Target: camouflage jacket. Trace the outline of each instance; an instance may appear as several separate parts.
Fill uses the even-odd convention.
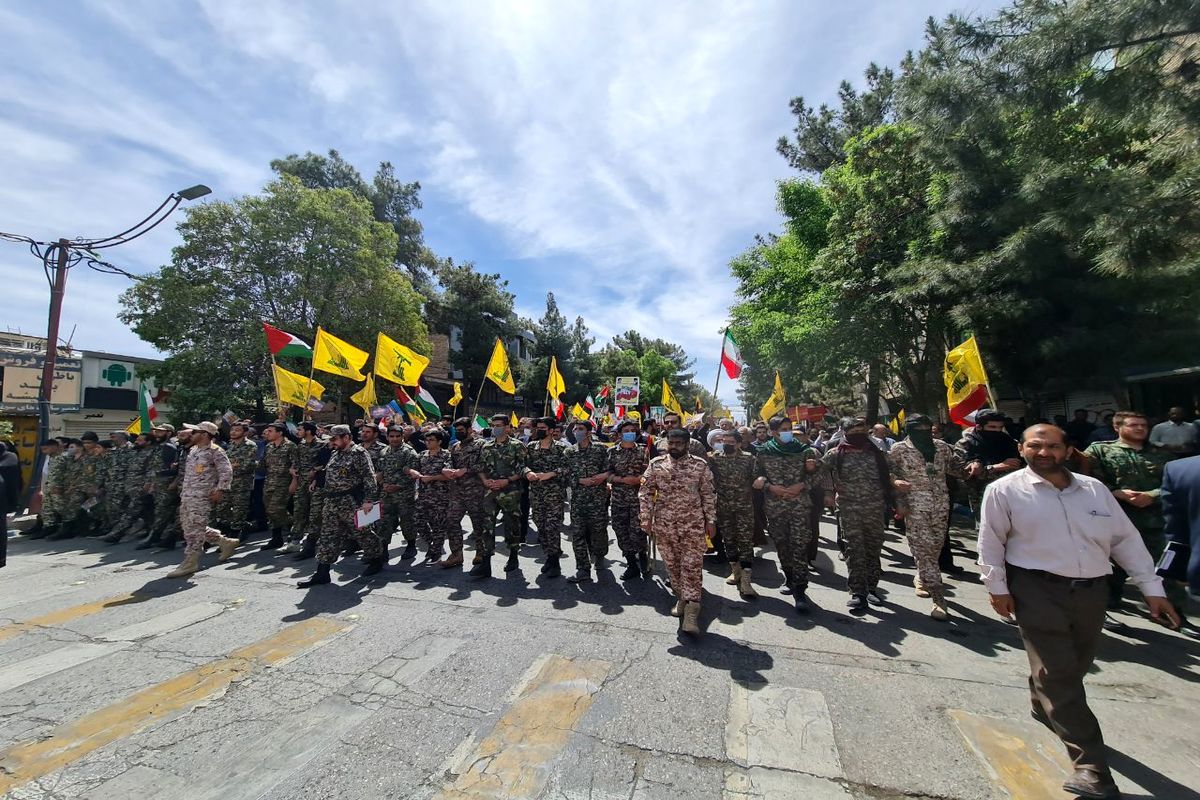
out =
[[[764,477],[768,485],[789,486],[802,483],[810,488],[821,480],[818,471],[820,454],[810,446],[798,453],[786,453],[776,452],[764,445],[760,447],[755,457],[755,477]],[[802,491],[798,497],[791,499],[777,497],[764,486],[763,493],[765,509],[802,508],[810,506],[811,500],[808,491]]]
[[[384,493],[384,498],[399,498],[403,496],[412,497],[414,489],[414,479],[407,474],[407,470],[417,468],[419,458],[417,452],[408,443],[404,443],[394,448],[389,445],[375,463],[377,474],[377,479],[382,489],[386,485],[397,485],[401,488],[391,493]]]
[[[628,449],[618,444],[608,451],[607,470],[610,474],[611,501],[614,506],[622,508],[637,507],[640,485],[630,485],[612,482],[613,477],[627,478],[636,476],[640,478],[644,473],[649,461],[645,447],[636,444]]]
[[[643,530],[657,534],[669,534],[678,528],[699,527],[710,523],[715,524],[716,517],[715,506],[716,499],[712,473],[704,459],[689,455],[676,460],[670,456],[658,456],[651,460],[644,474],[643,483],[639,491],[640,509],[640,525]]]
[[[467,441],[457,440],[451,447],[449,452],[453,469],[467,469],[466,474],[458,481],[473,481],[477,483],[480,481],[479,473],[482,469],[481,456],[483,440],[478,437],[474,437]]]
[[[129,458],[125,472],[125,489],[128,494],[135,497],[139,497],[145,494],[145,486],[152,482],[151,466],[157,449],[150,445],[139,448],[131,448]]]
[[[445,449],[441,449],[435,454],[428,450],[421,452],[417,457],[417,461],[413,468],[423,475],[438,475],[445,469],[452,468],[452,460],[450,452]],[[417,484],[417,501],[426,506],[443,505],[448,501],[453,481],[439,481]]]
[[[181,491],[181,499],[196,499],[205,498],[214,490],[226,491],[231,487],[232,471],[226,452],[213,442],[208,448],[190,447],[187,458],[184,464]]]
[[[1164,522],[1160,498],[1164,466],[1175,457],[1166,450],[1146,443],[1140,451],[1118,440],[1114,441],[1098,442],[1089,445],[1084,452],[1091,475],[1105,484],[1110,491],[1122,489],[1144,492],[1153,496],[1155,502],[1143,509],[1124,502],[1119,503],[1132,523],[1140,530],[1158,530],[1164,528]]]
[[[709,463],[713,475],[717,501],[723,506],[749,506],[753,503],[751,484],[756,476],[756,457],[737,449],[733,454],[727,454],[721,451],[714,452],[710,458]]]
[[[851,449],[840,446],[831,447],[822,460],[821,482],[826,491],[833,491],[836,495],[839,509],[874,513],[872,508],[878,506],[880,515],[891,498],[890,475],[884,454],[871,443],[865,449]],[[885,459],[881,467],[877,454]]]
[[[897,493],[896,497],[906,505],[916,505],[924,503],[945,503],[949,492],[947,477],[963,478],[965,464],[959,452],[946,442],[934,439],[934,461],[927,462],[924,455],[907,438],[895,444],[886,455],[892,479],[906,481],[911,485],[908,493]]]
[[[608,493],[606,484],[586,487],[579,484],[580,479],[587,478],[606,472],[608,463],[608,449],[604,444],[593,439],[587,447],[581,448],[578,443],[566,448],[569,484],[572,488],[572,508],[580,512],[602,510],[606,504]]]
[[[359,444],[370,458],[373,466],[378,471],[380,458],[387,447],[378,439],[368,444]]]
[[[252,440],[244,438],[238,443],[230,443],[227,449],[226,454],[232,468],[232,485],[241,487],[252,486],[257,466],[257,447]]]
[[[531,492],[540,497],[555,496],[564,496],[565,478],[568,468],[565,448],[553,441],[545,448],[540,447],[541,441],[532,441],[526,445],[524,473],[537,472],[535,473],[553,472],[557,473],[557,477],[551,480],[529,484]]]
[[[486,439],[481,450],[481,473],[490,479],[510,479],[509,488],[519,488],[518,480],[523,475],[526,452],[526,446],[515,438],[509,437],[502,443],[494,439]]]
[[[289,440],[282,439],[276,444],[267,443],[261,461],[265,469],[265,485],[276,487],[285,487],[289,485],[292,479],[292,470],[297,464],[297,446]]]
[[[327,498],[334,497],[352,496],[356,503],[369,502],[375,503],[378,499],[378,485],[373,465],[367,452],[359,445],[353,445],[347,450],[334,450],[325,469],[325,480],[324,491]]]

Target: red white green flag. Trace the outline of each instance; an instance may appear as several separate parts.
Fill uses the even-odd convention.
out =
[[[725,332],[721,356],[721,365],[725,370],[730,379],[735,379],[739,378],[742,371],[742,358],[737,344],[728,328]]]
[[[300,338],[263,322],[263,326],[266,337],[268,348],[272,356],[292,356],[310,359],[314,356],[312,348]]]
[[[143,384],[140,398],[139,399],[139,411],[140,433],[149,433],[158,415],[154,402],[147,387]]]

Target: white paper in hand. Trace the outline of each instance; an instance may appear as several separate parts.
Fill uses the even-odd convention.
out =
[[[361,509],[356,511],[356,527],[360,529],[364,528],[381,519],[381,504],[376,503],[372,506],[370,511],[365,512]]]

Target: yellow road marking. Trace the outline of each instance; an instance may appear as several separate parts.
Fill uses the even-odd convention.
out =
[[[553,759],[562,750],[575,726],[590,707],[611,665],[602,661],[573,660],[555,655],[546,658],[489,734],[478,744],[468,761],[469,767],[436,796],[436,800],[517,800],[536,797],[545,785]]]
[[[59,625],[98,613],[110,608],[139,603],[151,599],[151,595],[123,594],[114,597],[61,609],[32,619],[0,626],[0,642],[6,641],[31,630]]]
[[[102,747],[194,707],[221,693],[232,684],[267,666],[281,664],[322,643],[350,625],[345,621],[316,617],[292,625],[265,639],[234,651],[227,656],[140,691],[129,697],[58,727],[45,739],[18,744],[0,753],[0,794],[55,771]]]
[[[963,710],[952,709],[948,712],[957,724],[960,732],[994,778],[1016,800],[1062,800],[1064,793],[1060,785],[1070,776],[1071,767],[1062,745],[1056,737],[1035,722],[1026,722],[974,714]]]

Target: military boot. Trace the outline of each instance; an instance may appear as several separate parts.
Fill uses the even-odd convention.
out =
[[[402,561],[409,561],[414,559],[417,553],[417,546],[415,541],[407,543],[405,548],[402,553],[400,559]]]
[[[696,602],[687,602],[684,607],[681,630],[690,635],[696,636],[701,633],[698,622],[700,611],[700,603]]]
[[[372,576],[382,571],[385,561],[383,557],[371,559],[366,561],[366,566],[361,574],[364,577]]]
[[[627,565],[620,577],[621,580],[626,581],[636,579],[642,575],[638,564],[636,555],[627,555],[626,560]]]
[[[187,577],[199,571],[200,553],[196,552],[186,555],[182,563],[173,571],[166,576],[168,578],[180,578]]]
[[[741,567],[739,571],[739,582],[738,587],[740,595],[744,598],[755,598],[758,596],[752,584],[752,571],[750,567]]]
[[[728,585],[735,586],[740,585],[742,569],[740,563],[734,562],[730,564],[730,574],[724,582]]]
[[[554,554],[546,557],[546,560],[541,572],[546,578],[555,578],[561,576],[560,562],[561,554]]]
[[[474,565],[468,574],[473,577],[479,578],[490,577],[492,576],[490,557],[483,557],[479,562]]]
[[[260,547],[260,551],[266,551],[275,550],[283,546],[284,542],[283,533],[281,528],[274,528],[271,532],[271,538]]]
[[[639,552],[638,557],[638,561],[639,567],[644,577],[650,577],[652,573],[652,565],[650,560],[648,551],[644,550]]]
[[[330,574],[330,564],[318,563],[316,571],[313,576],[303,581],[297,583],[298,588],[308,588],[319,585],[331,584],[332,580]]]

